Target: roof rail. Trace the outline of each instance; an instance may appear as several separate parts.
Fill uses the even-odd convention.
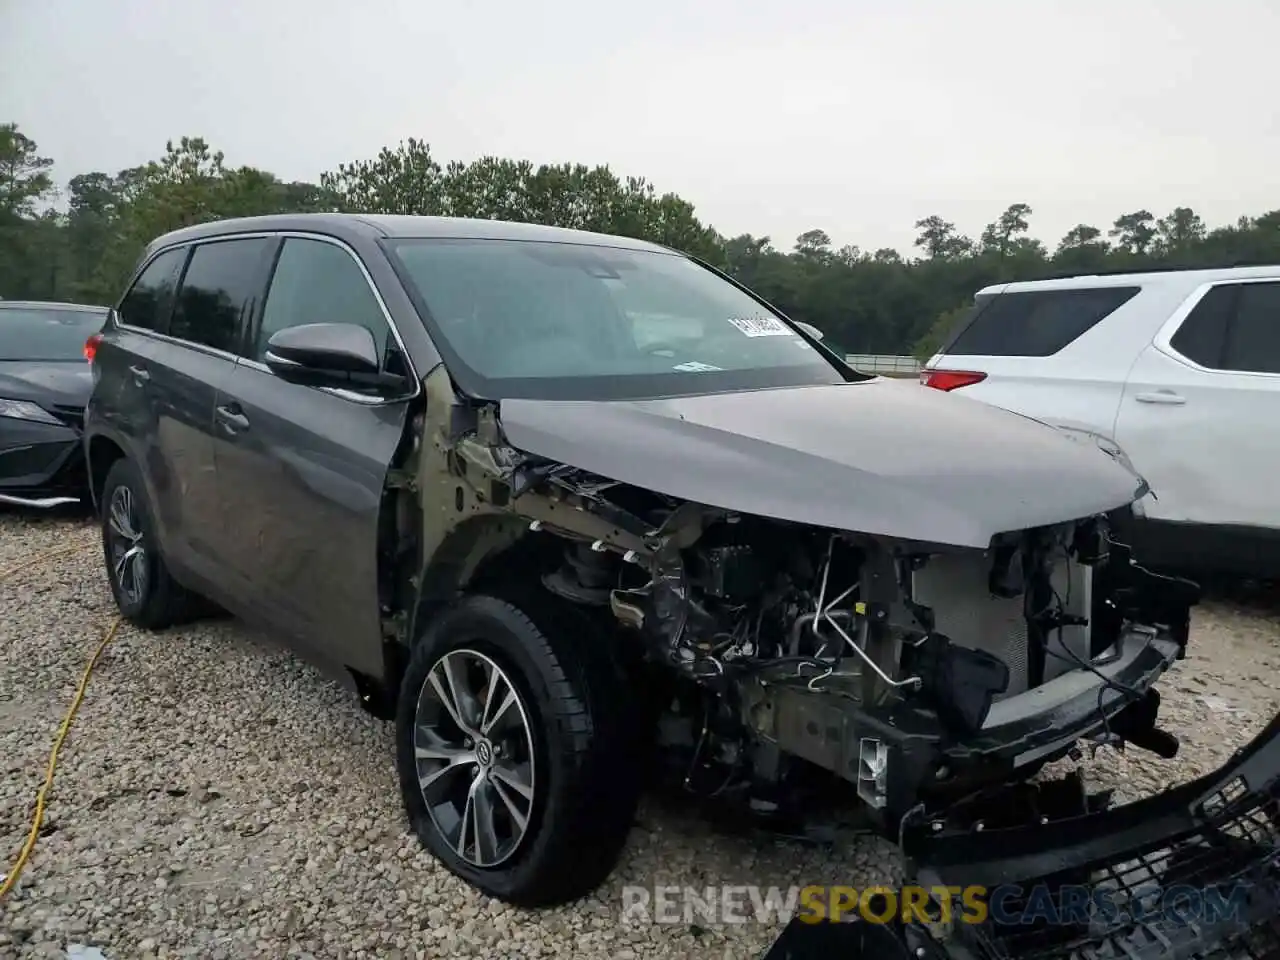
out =
[[[1271,267],[1280,269],[1280,263],[1272,259],[1261,259],[1256,261],[1246,260],[1220,263],[1174,266],[1158,265],[1088,271],[1071,271],[1045,274],[1035,278],[1039,280],[1050,280],[1110,276],[1118,276],[1144,274],[1206,271],[1256,267]]]

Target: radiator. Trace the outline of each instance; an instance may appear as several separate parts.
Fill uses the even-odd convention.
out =
[[[1009,668],[1009,687],[999,700],[1028,690],[1029,643],[1023,597],[1004,599],[989,594],[988,577],[991,559],[987,553],[938,554],[912,576],[913,600],[934,610],[935,628],[960,646],[986,651],[1001,659]],[[1091,608],[1091,570],[1072,560],[1060,560],[1053,569],[1052,582],[1068,614],[1087,618]],[[1052,633],[1048,640],[1049,653],[1045,659],[1045,680],[1079,668],[1071,653],[1082,662],[1089,662],[1089,627],[1071,626]]]

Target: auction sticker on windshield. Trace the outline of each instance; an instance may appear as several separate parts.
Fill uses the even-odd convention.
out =
[[[784,336],[795,335],[793,331],[775,317],[759,316],[757,317],[729,317],[728,321],[748,337]]]
[[[695,361],[676,364],[672,370],[683,372],[713,372],[720,371],[722,368],[713,365]]]

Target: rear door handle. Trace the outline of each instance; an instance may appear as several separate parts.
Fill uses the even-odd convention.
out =
[[[148,371],[140,366],[130,366],[129,370],[132,375],[135,382],[138,386],[141,386],[151,379]]]
[[[230,433],[238,433],[247,430],[250,424],[249,419],[234,405],[216,407],[216,417]]]
[[[1186,401],[1184,397],[1171,391],[1154,391],[1156,392],[1140,393],[1136,394],[1134,398],[1137,402],[1155,404],[1178,405],[1185,404]]]

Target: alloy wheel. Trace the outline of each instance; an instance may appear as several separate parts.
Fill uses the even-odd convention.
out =
[[[149,580],[148,559],[134,494],[128,486],[120,485],[114,489],[108,506],[106,532],[109,558],[116,583],[126,604],[137,604],[145,598]]]
[[[506,673],[488,656],[470,649],[457,649],[441,656],[428,673],[417,700],[413,744],[419,785],[427,809],[439,834],[459,857],[475,867],[493,868],[511,858],[525,838],[532,815],[535,793],[533,736],[523,698]]]

